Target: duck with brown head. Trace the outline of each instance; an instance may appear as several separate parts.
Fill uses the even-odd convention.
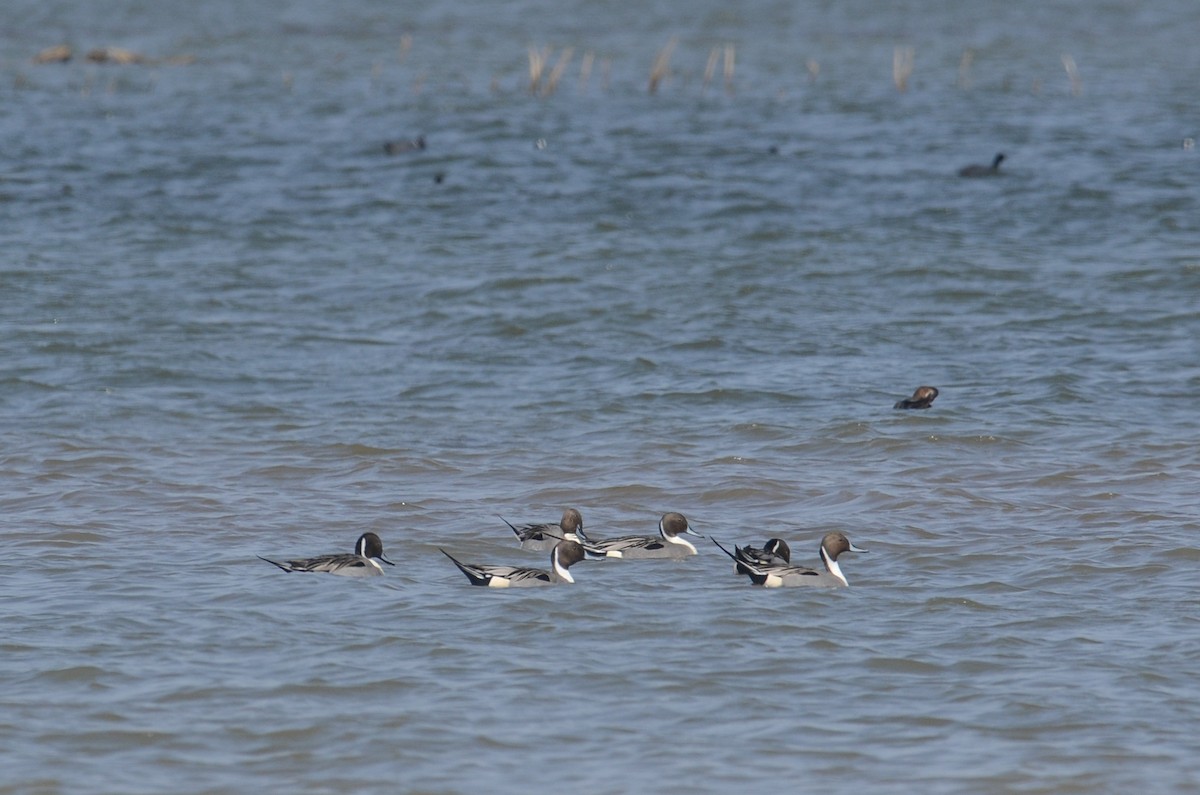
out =
[[[588,540],[583,530],[583,521],[580,511],[574,508],[566,508],[559,523],[528,524],[518,527],[501,518],[508,525],[519,541],[522,549],[534,551],[551,551],[559,541],[564,540],[579,542]]]
[[[714,543],[727,555],[746,568],[746,573],[753,584],[765,587],[847,587],[848,583],[840,568],[838,557],[846,551],[866,554],[867,550],[856,547],[843,533],[835,531],[826,534],[822,539],[819,554],[825,570],[820,571],[798,566],[787,565],[755,564],[741,559],[714,539]]]
[[[664,515],[659,522],[659,537],[629,536],[591,541],[586,543],[587,551],[610,558],[631,559],[678,559],[696,555],[697,551],[694,545],[681,536],[686,534],[701,538],[705,537],[691,530],[686,518],[680,513],[671,512]]]
[[[535,587],[575,582],[569,570],[571,566],[585,559],[586,555],[584,548],[578,543],[573,541],[560,541],[551,552],[551,567],[549,571],[533,568],[498,565],[483,565],[463,563],[445,551],[440,549],[467,577],[472,585],[497,588]]]
[[[899,401],[894,404],[894,409],[928,409],[939,394],[938,388],[930,386],[921,386],[916,389],[911,397]]]

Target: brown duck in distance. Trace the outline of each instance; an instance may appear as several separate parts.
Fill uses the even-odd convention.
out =
[[[916,389],[911,397],[899,401],[894,404],[894,409],[928,409],[937,397],[939,392],[937,388],[930,386],[921,386]]]

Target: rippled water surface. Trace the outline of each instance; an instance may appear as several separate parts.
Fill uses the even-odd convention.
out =
[[[888,793],[1196,791],[1200,430],[1200,164],[1194,5],[1188,0],[1079,4],[663,3],[294,2],[289,4],[98,2],[12,2],[0,44],[0,544],[0,793],[746,792],[752,789]],[[502,521],[549,521],[575,505],[593,536],[654,532],[662,512],[683,511],[699,532],[732,544],[782,537],[813,566],[821,534],[836,527],[871,552],[843,562],[849,590],[753,589],[708,540],[687,562],[583,562],[575,585],[521,592],[473,589],[437,548],[474,562],[549,563],[514,546]],[[373,580],[282,573],[259,560],[350,550],[361,531],[379,532],[396,568]],[[88,62],[88,50],[123,46],[150,61],[126,66]],[[929,411],[891,409],[921,383],[942,390]],[[963,180],[957,169],[1003,152],[1000,177]],[[65,42],[75,51],[67,64],[34,64],[38,51]],[[658,91],[647,92],[654,57],[675,37]],[[382,144],[421,137],[426,148],[388,155]],[[903,92],[892,70],[910,51],[914,68]],[[547,64],[531,94],[530,50]]]

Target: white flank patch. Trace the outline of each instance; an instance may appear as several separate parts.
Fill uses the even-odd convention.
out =
[[[501,588],[506,588],[510,586],[510,580],[506,578],[497,576],[494,576],[488,580],[488,587]]]

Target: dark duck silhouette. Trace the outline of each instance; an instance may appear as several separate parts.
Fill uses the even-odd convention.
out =
[[[916,389],[911,397],[899,401],[894,404],[894,409],[928,409],[939,394],[938,388],[927,386],[921,386]]]
[[[999,174],[999,168],[1001,163],[1005,158],[1004,153],[997,153],[994,158],[992,164],[988,166],[977,164],[968,165],[959,170],[958,174],[962,177],[973,178],[995,176]]]

